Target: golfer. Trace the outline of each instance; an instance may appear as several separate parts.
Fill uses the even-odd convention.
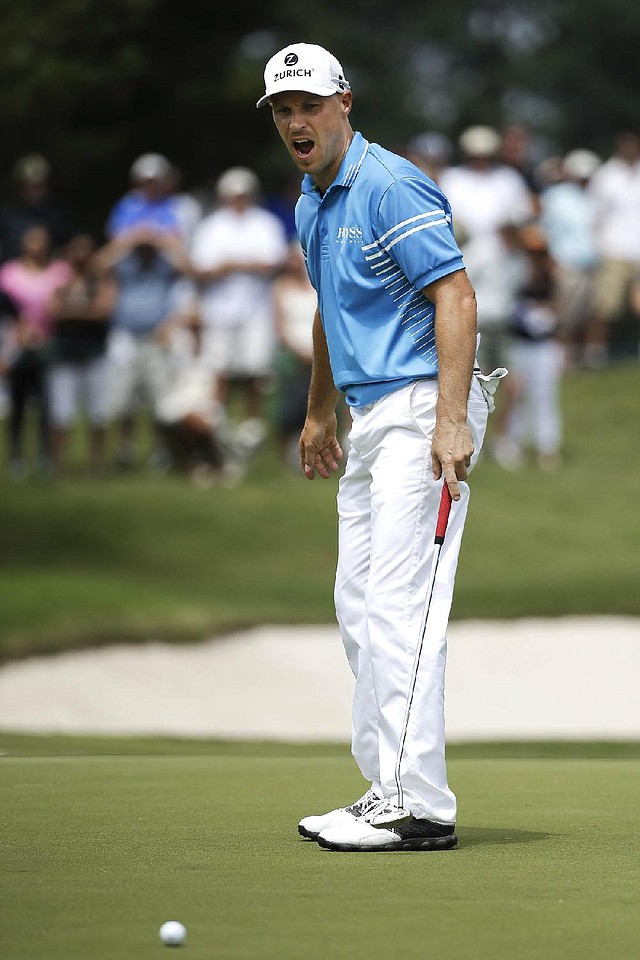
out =
[[[476,342],[476,303],[453,232],[450,205],[434,183],[410,162],[365,139],[351,127],[352,92],[339,61],[321,46],[296,42],[273,56],[265,69],[265,93],[256,106],[271,105],[275,126],[303,178],[295,222],[318,303],[313,330],[314,356],[307,417],[300,440],[301,465],[306,478],[329,477],[341,458],[335,411],[340,392],[344,394],[352,414],[348,459],[338,493],[339,551],[335,592],[336,612],[348,660],[355,677],[352,753],[370,788],[354,804],[301,820],[299,834],[333,850],[429,850],[455,847],[456,800],[447,783],[445,761],[444,686],[447,624],[469,494],[466,479],[481,447],[496,378],[485,378],[484,387],[474,373]],[[434,537],[443,484],[447,484],[453,503],[433,586]]]

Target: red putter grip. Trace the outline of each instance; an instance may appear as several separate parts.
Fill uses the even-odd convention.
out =
[[[451,495],[447,483],[444,482],[442,490],[436,526],[435,543],[439,545],[443,543],[449,517],[452,501]]]

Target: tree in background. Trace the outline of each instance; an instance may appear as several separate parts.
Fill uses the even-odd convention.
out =
[[[405,0],[391,10],[386,0],[354,0],[348,5],[329,0],[312,11],[293,0],[238,0],[221,8],[209,0],[46,0],[24,0],[7,8],[0,21],[0,120],[4,132],[0,146],[0,186],[6,194],[14,161],[25,152],[40,151],[51,161],[56,188],[70,200],[83,226],[100,230],[111,202],[127,188],[127,172],[134,157],[149,150],[164,152],[180,167],[187,187],[203,183],[234,163],[255,167],[269,186],[284,176],[283,163],[270,132],[270,115],[255,110],[265,60],[285,43],[303,40],[324,44],[337,52],[356,90],[354,121],[369,137],[396,148],[424,129],[437,129],[453,137],[468,123],[525,123],[548,152],[584,145],[606,155],[615,131],[636,125],[639,80],[635,66],[640,34],[637,0],[459,0],[454,5],[435,0]]]

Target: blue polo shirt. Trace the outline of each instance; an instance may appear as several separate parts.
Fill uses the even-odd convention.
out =
[[[179,233],[180,226],[176,208],[176,201],[174,196],[168,196],[158,200],[151,201],[145,198],[143,194],[135,190],[130,192],[118,201],[108,217],[107,232],[109,237],[114,237],[129,229],[142,226],[153,228],[159,231]]]
[[[355,133],[335,180],[323,196],[307,174],[302,181],[302,194],[296,206],[296,226],[312,284],[317,292],[334,381],[352,407],[364,406],[416,380],[438,376],[434,323],[435,307],[421,291],[425,286],[464,267],[462,256],[453,235],[451,207],[439,188],[412,163]]]

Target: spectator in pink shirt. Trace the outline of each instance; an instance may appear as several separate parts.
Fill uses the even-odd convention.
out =
[[[39,464],[42,469],[48,470],[50,449],[46,375],[47,356],[53,323],[49,305],[56,289],[70,281],[71,273],[68,263],[50,258],[51,240],[47,229],[41,226],[32,226],[22,236],[20,256],[0,266],[0,287],[19,309],[9,346],[3,355],[2,362],[8,383],[10,399],[9,430],[10,473],[17,479],[23,478],[27,471],[24,455],[24,429],[26,408],[30,401],[37,406],[39,417]]]

